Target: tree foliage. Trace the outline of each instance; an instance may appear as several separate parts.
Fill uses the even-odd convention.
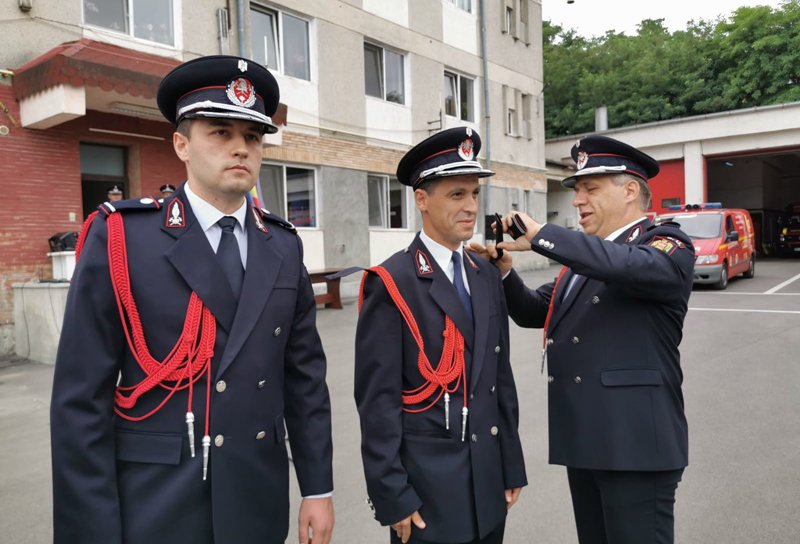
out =
[[[547,138],[593,131],[596,107],[607,106],[609,127],[626,126],[675,118],[800,100],[800,0],[785,0],[778,9],[766,6],[740,7],[728,16],[712,21],[690,21],[686,29],[670,32],[663,24],[663,19],[646,19],[639,24],[636,35],[611,32],[599,37],[585,38],[547,21],[543,21],[545,126]]]

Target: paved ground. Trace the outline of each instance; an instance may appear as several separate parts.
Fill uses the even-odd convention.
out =
[[[690,462],[677,496],[676,542],[696,544],[796,544],[800,539],[800,296],[800,260],[759,262],[754,280],[733,279],[725,293],[698,287],[693,293],[682,346],[686,400],[690,431]],[[0,361],[0,543],[37,544],[51,541],[51,503],[48,424],[48,406],[53,367],[8,358]],[[530,483],[510,515],[506,543],[575,544],[576,540],[564,469],[546,464],[546,382],[537,368],[541,331],[520,329],[512,325],[512,356],[522,407],[521,425]],[[319,327],[329,360],[329,379],[334,417],[336,543],[387,543],[387,531],[376,524],[363,500],[366,495],[360,463],[358,425],[352,394],[353,337],[356,317],[355,305],[348,303],[343,311],[326,310],[319,312]],[[528,285],[537,285],[553,278],[557,268],[525,274]],[[297,495],[295,491],[292,517],[296,516]],[[293,531],[288,542],[297,541]],[[620,330],[620,341],[628,340]]]

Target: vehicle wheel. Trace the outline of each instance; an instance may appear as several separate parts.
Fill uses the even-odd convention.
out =
[[[755,254],[752,254],[750,260],[749,266],[747,270],[743,273],[743,277],[748,279],[754,277],[755,267]]]
[[[728,268],[727,263],[723,263],[723,264],[719,281],[717,283],[713,284],[713,288],[717,290],[726,290],[728,283]]]

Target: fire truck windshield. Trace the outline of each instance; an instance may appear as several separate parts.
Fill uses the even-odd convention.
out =
[[[706,239],[717,238],[721,236],[722,228],[722,214],[718,213],[704,213],[702,214],[681,214],[664,216],[660,216],[660,221],[669,220],[678,223],[683,231],[693,239]]]

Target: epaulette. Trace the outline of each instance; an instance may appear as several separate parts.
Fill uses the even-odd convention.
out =
[[[657,228],[665,226],[677,228],[680,228],[680,224],[674,221],[670,220],[665,220],[665,221],[658,223],[653,223],[647,230],[649,231],[654,229]]]
[[[268,210],[264,208],[257,209],[263,220],[273,223],[277,224],[295,234],[297,233],[295,226],[290,222],[272,213]]]
[[[139,211],[156,210],[160,210],[162,206],[161,201],[150,197],[144,197],[139,199],[130,199],[113,202],[105,202],[97,207],[100,213],[107,216],[113,213],[122,211],[124,212],[136,210]]]

